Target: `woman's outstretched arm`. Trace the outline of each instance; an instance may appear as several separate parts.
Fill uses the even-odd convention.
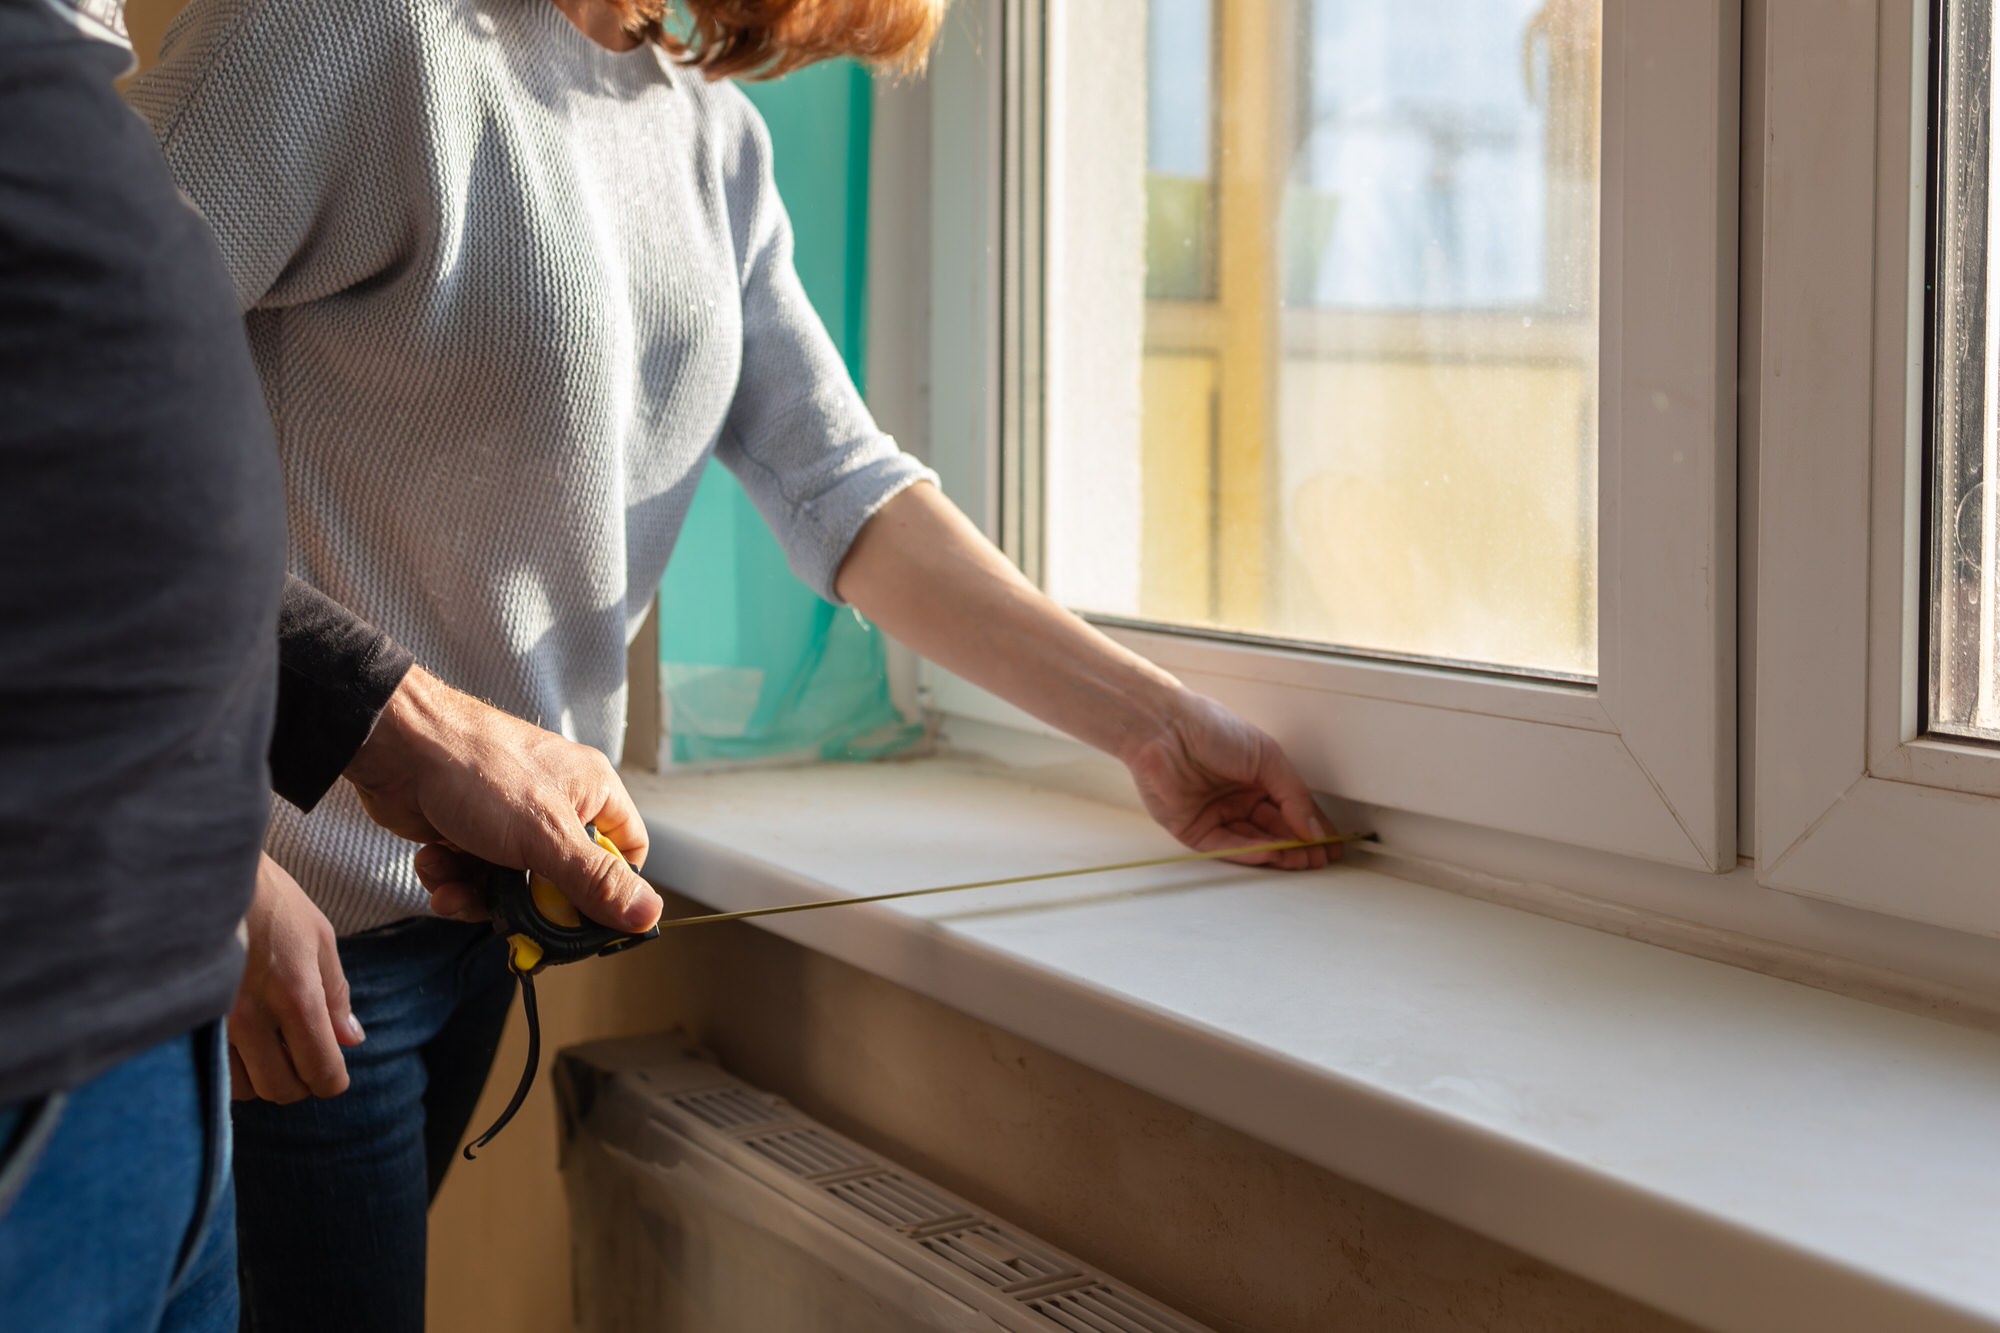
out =
[[[1274,740],[1218,704],[1189,690],[1168,673],[1120,646],[1032,586],[937,488],[924,482],[904,489],[866,522],[835,576],[839,596],[915,652],[1126,764],[1151,815],[1184,842],[1200,850],[1324,835],[1328,832],[1302,780]],[[1289,869],[1324,865],[1328,851],[1316,848],[1265,858]]]

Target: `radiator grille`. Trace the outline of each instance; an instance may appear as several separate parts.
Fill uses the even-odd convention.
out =
[[[1114,1287],[1097,1285],[1028,1302],[1029,1306],[1058,1328],[1076,1333],[1188,1333],[1192,1326],[1167,1316],[1156,1308],[1139,1303]]]
[[[748,1147],[795,1175],[811,1180],[879,1164],[847,1145],[815,1129],[803,1128],[756,1136],[743,1140]]]
[[[783,1119],[785,1114],[780,1107],[742,1087],[728,1087],[679,1095],[674,1098],[673,1104],[713,1128],[724,1130],[771,1123]]]
[[[928,1238],[922,1241],[924,1248],[1002,1291],[1014,1291],[1032,1287],[1039,1288],[1053,1280],[1079,1276],[1077,1267],[995,1226],[987,1225]]]
[[[833,1198],[873,1221],[909,1234],[937,1224],[966,1217],[963,1210],[931,1191],[891,1172],[880,1175],[828,1185],[825,1191]]]
[[[711,1065],[678,1056],[647,1068],[642,1079],[656,1093],[663,1120],[689,1139],[743,1168],[762,1164],[766,1182],[910,1271],[986,1312],[1000,1328],[1038,1333],[1210,1333],[1205,1329],[1047,1246],[1041,1244],[802,1115],[787,1103],[731,1078]]]

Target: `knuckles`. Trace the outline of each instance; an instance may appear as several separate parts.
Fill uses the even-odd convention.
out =
[[[305,986],[295,985],[282,988],[273,996],[270,1008],[281,1020],[289,1024],[308,1018],[317,1004],[323,1003],[321,996]]]

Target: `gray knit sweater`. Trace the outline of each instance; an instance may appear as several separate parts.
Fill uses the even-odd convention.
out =
[[[784,544],[794,571],[825,597],[850,542],[878,506],[928,473],[875,427],[794,274],[790,227],[773,185],[769,134],[741,92],[673,67],[651,47],[617,55],[590,42],[547,0],[194,0],[168,33],[160,63],[131,86],[130,99],[154,127],[181,186],[214,227],[231,270],[281,442],[294,571],[398,639],[445,681],[617,757],[626,711],[625,649],[663,572],[709,453],[733,470]],[[309,818],[277,805],[267,846],[346,934],[424,912],[409,845],[374,828],[343,784]]]

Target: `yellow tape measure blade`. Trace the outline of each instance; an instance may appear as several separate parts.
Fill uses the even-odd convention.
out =
[[[1376,834],[1341,834],[1325,838],[1290,840],[1203,852],[1192,852],[1109,864],[875,894],[813,901],[788,905],[668,919],[658,923],[662,930],[849,906],[955,893],[1152,868],[1160,868],[1376,840]]]

